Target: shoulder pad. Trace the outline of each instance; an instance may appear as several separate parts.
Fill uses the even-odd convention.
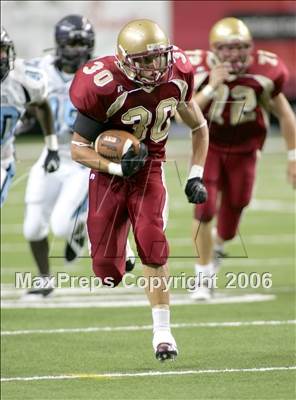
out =
[[[101,57],[96,59],[91,60],[81,68],[81,77],[83,77],[84,82],[90,90],[94,91],[102,96],[110,95],[114,92],[117,86],[116,77],[118,73],[117,68],[114,63],[114,57]]]
[[[116,91],[118,82],[117,79],[118,71],[116,66],[114,63],[115,57],[104,57],[92,60],[78,70],[75,75],[70,88],[70,97],[73,104],[80,112],[93,118],[99,121],[104,121],[107,116],[107,111],[110,105],[118,95]]]
[[[174,64],[177,69],[183,73],[188,73],[192,72],[192,66],[187,56],[184,51],[175,46],[174,45],[173,52]]]
[[[219,63],[219,61],[213,52],[199,49],[194,49],[196,50],[186,50],[185,52],[194,69],[201,66],[205,68],[202,69],[210,69],[218,63]]]
[[[44,100],[47,95],[47,81],[46,76],[42,70],[38,68],[32,66],[21,59],[17,59],[15,63],[14,70],[14,78],[24,87],[28,94],[30,98],[30,102],[40,102]]]

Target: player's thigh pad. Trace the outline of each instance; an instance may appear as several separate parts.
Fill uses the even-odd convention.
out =
[[[54,206],[50,220],[50,223],[52,231],[55,236],[67,238],[71,237],[74,230],[78,223],[86,221],[88,196],[88,187],[89,169],[83,167],[73,162],[71,162],[62,166],[64,175],[60,190]]]
[[[125,271],[125,252],[129,226],[128,212],[126,206],[126,197],[127,185],[125,181],[121,178],[91,170],[89,184],[89,208],[88,213],[87,226],[90,243],[91,255],[93,263],[93,270],[96,276],[101,278],[103,281],[111,278],[114,285],[119,284]]]
[[[256,167],[256,152],[252,152],[245,154],[229,154],[225,162],[227,174],[227,184],[224,188],[222,192],[223,194],[223,198],[227,201],[229,205],[235,208],[243,208],[247,206],[251,200],[252,192],[254,184]]]
[[[158,161],[147,163],[144,169],[139,172],[133,180],[134,185],[131,185],[128,197],[128,205],[129,213],[132,224],[139,257],[144,265],[162,266],[166,263],[169,253],[169,246],[164,232],[168,211],[168,196],[165,183],[162,163]]]
[[[60,187],[62,179],[61,179],[59,170],[53,173],[48,173],[44,170],[43,166],[45,158],[47,153],[47,149],[44,149],[41,155],[38,160],[33,166],[30,171],[26,188],[25,197],[25,203],[45,203],[52,209],[57,197]]]
[[[49,230],[48,217],[44,211],[43,205],[40,203],[27,203],[25,211],[25,215],[23,227],[23,231],[25,238],[29,241],[38,241],[44,239],[48,234]]]
[[[25,197],[26,207],[23,231],[27,240],[34,241],[42,239],[48,235],[50,217],[59,193],[63,179],[59,170],[53,173],[46,173],[43,167],[45,156],[46,158],[47,151],[45,148],[38,160],[33,166],[30,171],[26,189]]]

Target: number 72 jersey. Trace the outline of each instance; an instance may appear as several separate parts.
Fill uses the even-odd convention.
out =
[[[252,55],[252,62],[246,71],[242,74],[237,76],[233,75],[216,89],[215,94],[213,99],[204,110],[204,114],[208,121],[210,129],[210,142],[212,146],[220,148],[228,152],[247,152],[257,149],[261,149],[264,143],[269,124],[268,105],[269,101],[281,92],[288,77],[287,69],[284,64],[275,54],[257,49]],[[195,92],[200,91],[209,81],[210,70],[217,64],[217,60],[213,53],[201,50],[187,51],[187,54],[194,68]]]

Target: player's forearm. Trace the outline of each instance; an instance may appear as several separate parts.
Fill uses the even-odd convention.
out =
[[[282,134],[285,140],[287,149],[288,151],[291,150],[296,149],[296,122],[294,114],[293,114],[288,113],[280,118],[279,117],[280,129]]]
[[[54,128],[52,112],[49,103],[45,100],[44,102],[37,105],[34,105],[35,113],[36,111],[36,116],[40,124],[43,131],[44,136],[54,135]]]
[[[296,148],[296,121],[294,113],[288,101],[283,93],[279,93],[270,103],[271,111],[278,119],[280,126],[281,133],[285,140],[288,151]]]
[[[181,103],[178,110],[184,122],[191,128],[192,132],[192,165],[198,165],[202,167],[204,166],[207,154],[209,141],[209,133],[206,121],[199,107],[193,99],[187,104]]]
[[[195,133],[192,133],[192,165],[199,165],[203,167],[204,167],[207,155],[209,143],[209,137],[208,128],[209,127],[205,126],[201,128]]]
[[[102,157],[94,151],[94,149],[90,147],[81,147],[74,144],[72,144],[71,147],[71,155],[73,160],[89,168],[99,170],[99,171],[108,173],[108,164],[110,164],[110,162]]]
[[[211,97],[207,96],[201,91],[197,93],[196,93],[194,97],[195,102],[197,103],[201,110],[204,110],[210,102],[212,99]]]
[[[205,122],[205,119],[197,103],[192,99],[191,101],[187,103],[183,102],[179,104],[177,110],[179,113],[184,123],[193,130],[197,128]]]

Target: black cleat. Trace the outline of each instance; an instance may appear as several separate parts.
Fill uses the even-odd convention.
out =
[[[65,260],[69,263],[74,262],[77,258],[81,256],[83,252],[83,248],[85,241],[85,225],[83,224],[79,224],[72,235],[71,242],[66,242],[65,250],[64,255]]]
[[[50,295],[53,291],[55,289],[51,287],[49,288],[36,288],[31,289],[26,293],[25,297],[29,297],[32,299],[41,297],[44,298],[50,297]]]
[[[221,266],[222,262],[222,260],[228,256],[225,252],[220,250],[214,249],[213,256],[213,264],[215,272],[218,272]]]
[[[172,345],[168,343],[160,343],[157,347],[156,354],[155,352],[156,359],[162,362],[166,361],[167,360],[175,360],[176,357],[178,353],[177,352],[176,348]]]
[[[135,258],[133,257],[132,259],[128,258],[127,260],[126,258],[125,270],[126,272],[130,272],[134,269],[135,265]]]
[[[73,241],[73,239],[71,245],[68,241],[66,244],[65,249],[65,254],[64,256],[67,262],[70,263],[74,261],[81,253],[82,252],[77,250],[77,244],[82,250],[84,243],[85,239],[83,238],[82,238],[75,241],[76,246],[76,251],[74,250]]]

